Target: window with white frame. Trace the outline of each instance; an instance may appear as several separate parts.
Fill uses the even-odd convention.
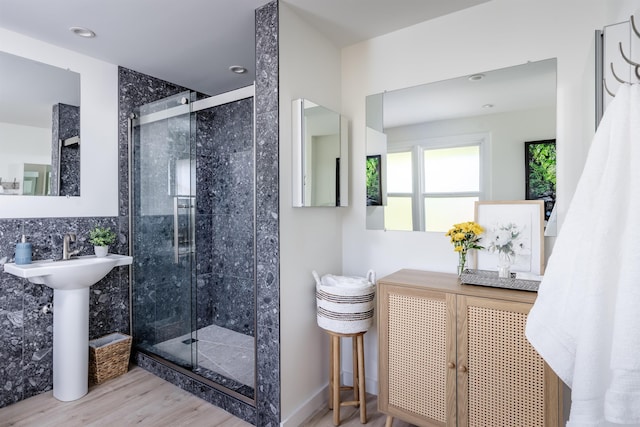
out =
[[[385,229],[444,232],[450,228],[452,224],[473,220],[475,201],[483,199],[485,180],[483,176],[486,146],[489,136],[484,134],[455,136],[402,143],[390,144],[387,156],[387,205],[385,209]]]

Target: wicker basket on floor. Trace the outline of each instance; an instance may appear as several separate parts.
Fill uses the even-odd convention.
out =
[[[129,360],[132,341],[132,337],[128,335],[120,333],[113,333],[89,342],[89,380],[91,384],[99,384],[109,379],[114,378],[127,372],[128,370]]]

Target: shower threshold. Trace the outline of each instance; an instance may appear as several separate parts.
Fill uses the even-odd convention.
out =
[[[254,352],[254,337],[237,332],[215,325],[211,325],[197,330],[195,336],[197,351],[197,365],[193,367],[193,372],[228,388],[245,394],[250,390],[252,396],[255,375],[254,370],[255,365]],[[175,363],[176,360],[190,361],[192,353],[192,334],[185,334],[154,345],[149,350]]]

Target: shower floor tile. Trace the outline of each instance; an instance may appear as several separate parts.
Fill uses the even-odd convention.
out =
[[[217,373],[247,386],[254,387],[254,337],[249,336],[214,325],[211,325],[200,329],[192,336],[198,341],[191,345],[182,342],[189,341],[192,335],[187,334],[156,344],[154,348],[185,361],[191,361],[192,345],[197,349],[197,366]]]

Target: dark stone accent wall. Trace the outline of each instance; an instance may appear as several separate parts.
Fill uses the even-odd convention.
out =
[[[52,368],[53,316],[41,312],[42,306],[53,301],[53,290],[43,285],[37,285],[1,271],[0,279],[0,361],[0,408],[52,389]],[[78,239],[74,246],[81,249],[80,256],[93,254],[93,246],[87,242],[89,230],[96,226],[109,227],[120,235],[118,242],[110,247],[111,253],[127,254],[126,230],[121,229],[116,217],[96,218],[0,219],[0,263],[13,262],[15,245],[20,239],[23,227],[28,240],[32,245],[32,260],[61,259],[64,233],[75,232]],[[129,333],[128,302],[128,267],[118,267],[90,289],[90,340],[115,331]]]
[[[52,119],[52,154],[51,194],[62,196],[80,196],[80,144],[76,144],[62,147],[60,141],[80,135],[80,108],[78,107],[60,103],[53,106]]]
[[[197,263],[197,328],[213,324],[251,336],[255,336],[254,235],[254,194],[253,99],[243,99],[197,113],[196,143],[197,147],[196,190],[197,198],[196,241]]]
[[[281,413],[280,402],[280,288],[279,273],[280,268],[279,237],[279,97],[278,2],[274,1],[256,10],[256,169],[257,291],[257,388],[256,392],[257,412],[257,426],[279,426]]]

